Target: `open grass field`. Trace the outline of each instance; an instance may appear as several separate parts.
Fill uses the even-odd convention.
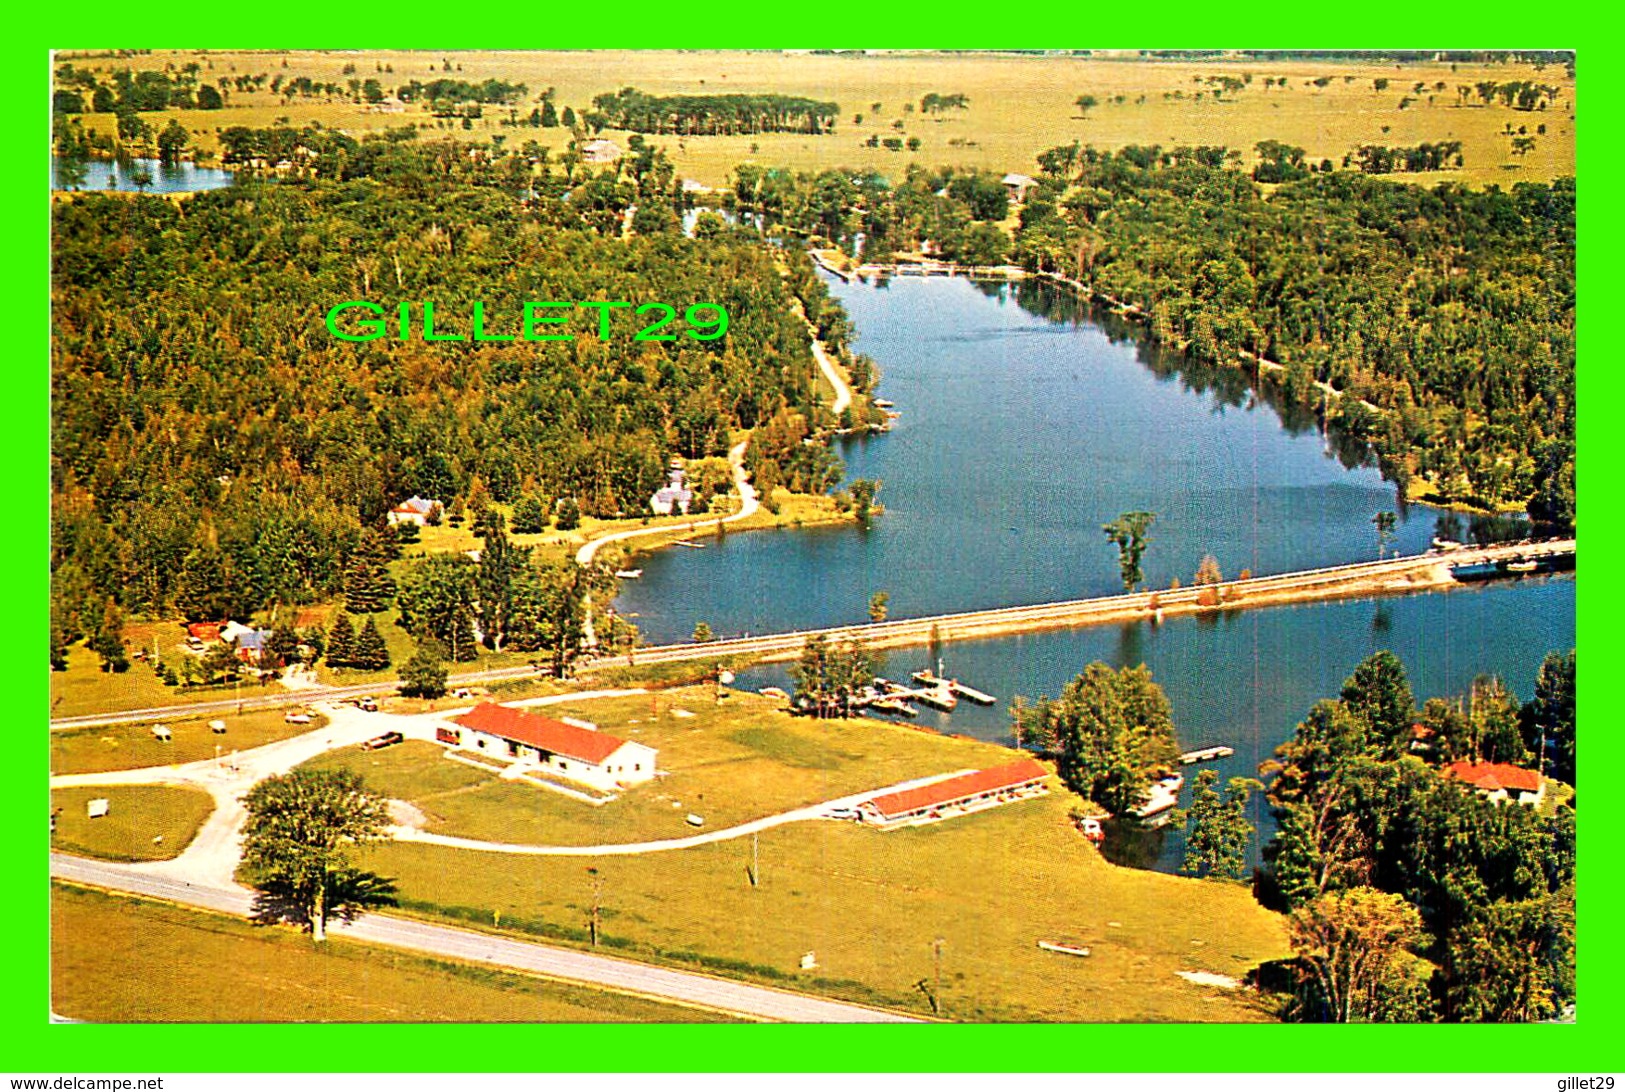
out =
[[[147,724],[87,728],[51,733],[51,774],[74,774],[178,764],[216,758],[217,751],[226,760],[236,751],[246,750],[320,728],[326,724],[326,718],[316,713],[309,725],[295,725],[284,722],[286,710],[279,709],[215,716],[227,724],[226,733],[213,733],[208,719],[168,721],[173,739],[167,743],[156,740]]]
[[[1250,1021],[1270,1018],[1247,993],[1190,985],[1175,972],[1196,969],[1239,977],[1258,962],[1288,954],[1281,918],[1256,905],[1247,887],[1124,869],[1109,864],[1069,825],[1069,795],[1058,793],[933,826],[884,833],[844,823],[814,822],[775,828],[759,836],[760,886],[748,884],[749,839],[672,852],[598,859],[507,857],[423,845],[391,844],[368,851],[368,865],[397,879],[406,907],[423,915],[576,942],[584,940],[597,888],[604,946],[635,958],[701,967],[759,981],[927,1014],[930,1005],[916,983],[935,979],[933,941],[942,938],[941,997],[944,1016],[957,1020],[1174,1021]],[[1035,946],[1038,939],[1088,944],[1088,958],[1044,952]],[[800,959],[814,952],[818,968],[803,972]]]
[[[527,116],[541,93],[552,86],[559,107],[590,108],[593,96],[630,85],[652,94],[774,92],[839,102],[839,121],[833,134],[661,138],[681,176],[719,187],[741,161],[811,170],[836,166],[873,167],[897,177],[913,162],[1034,173],[1038,151],[1075,140],[1107,149],[1130,144],[1224,144],[1252,155],[1253,144],[1268,138],[1302,146],[1313,160],[1340,159],[1359,144],[1412,145],[1423,141],[1460,140],[1466,166],[1445,175],[1395,175],[1424,183],[1448,176],[1476,186],[1574,175],[1575,85],[1560,67],[1334,61],[1149,61],[1136,58],[904,53],[838,56],[756,52],[403,53],[377,52],[202,53],[160,52],[127,60],[92,59],[75,62],[105,71],[201,61],[206,79],[232,74],[301,75],[344,85],[348,79],[378,78],[387,89],[414,78],[503,79],[529,86],[517,114]],[[369,112],[349,101],[283,100],[267,92],[233,94],[226,110],[174,112],[206,151],[217,147],[217,130],[234,125],[321,124],[357,133],[411,124],[463,133],[415,106],[396,114]],[[1457,86],[1521,79],[1562,88],[1556,107],[1544,112],[1458,105]],[[559,151],[570,138],[567,129],[502,128],[507,108],[487,107],[472,135],[506,134],[515,142],[534,139]],[[920,98],[930,92],[968,95],[969,109],[928,117],[917,112]],[[1514,156],[1506,124],[1547,128],[1527,155]],[[871,134],[921,138],[917,153],[863,147]],[[1205,79],[1219,75],[1252,81],[1217,103]],[[1073,102],[1086,93],[1101,101],[1082,118]],[[87,123],[110,131],[114,116],[92,114]],[[1286,86],[1262,87],[1265,77],[1286,78]],[[1372,84],[1380,77],[1391,82],[1381,93]],[[624,146],[625,134],[605,131]],[[149,114],[161,129],[168,118]]]
[[[54,883],[52,889],[52,1010],[58,1015],[91,1022],[578,1022],[723,1020],[727,1017],[670,1004],[449,961],[435,960],[334,938],[319,947],[292,930],[260,928],[229,917]]]
[[[708,686],[663,691],[647,696],[551,706],[542,712],[591,720],[603,730],[657,748],[664,777],[628,791],[612,803],[597,807],[521,782],[507,782],[472,767],[443,758],[441,747],[426,743],[409,743],[373,753],[351,748],[321,756],[311,765],[353,768],[384,795],[410,801],[424,811],[432,832],[496,841],[543,844],[586,845],[681,837],[696,833],[684,820],[690,812],[704,817],[706,829],[716,829],[920,776],[998,765],[1016,757],[1003,747],[966,739],[948,738],[869,720],[817,722],[779,712],[772,700],[733,692],[718,707]]]
[[[213,799],[201,790],[175,786],[102,786],[51,790],[51,810],[60,809],[51,839],[52,849],[113,861],[142,861],[171,859],[180,855],[213,811]],[[109,801],[108,815],[92,819],[87,816],[87,802],[102,797]]]

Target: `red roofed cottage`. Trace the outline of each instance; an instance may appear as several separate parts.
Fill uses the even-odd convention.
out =
[[[1540,773],[1504,763],[1474,763],[1459,761],[1444,767],[1442,772],[1447,776],[1464,782],[1494,802],[1512,799],[1521,804],[1539,805],[1544,795],[1544,781]]]
[[[606,791],[652,780],[657,771],[657,750],[596,730],[579,722],[567,722],[492,703],[483,703],[452,721],[457,727],[442,728],[435,733],[438,741],[526,765]]]

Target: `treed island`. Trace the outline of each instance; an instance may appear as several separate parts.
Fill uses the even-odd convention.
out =
[[[590,825],[544,788],[522,822],[526,840],[668,836],[706,791],[733,822],[963,768],[1005,769],[1022,754],[848,715],[881,663],[858,645],[810,645],[792,673],[803,718],[756,694],[720,695],[725,663],[638,669],[636,624],[613,607],[632,554],[613,544],[583,566],[576,554],[612,532],[694,534],[882,519],[879,482],[848,481],[833,438],[888,427],[879,374],[824,280],[912,262],[1001,271],[1040,309],[1121,317],[1148,344],[1241,374],[1275,404],[1317,417],[1366,451],[1403,502],[1527,517],[1531,536],[1575,531],[1575,179],[1468,176],[1491,145],[1518,167],[1573,124],[1571,55],[1158,58],[1186,69],[1093,67],[1010,156],[980,78],[950,64],[923,91],[886,103],[786,81],[646,94],[630,69],[603,87],[562,65],[555,85],[506,67],[407,54],[357,58],[76,56],[56,70],[53,219],[51,668],[64,714],[223,698],[299,676],[312,684],[405,682],[389,713],[431,716],[450,665],[546,667],[547,679],[483,688],[485,695],[554,697],[572,715],[659,746],[666,781],[625,791]],[[1280,1019],[1310,1021],[1530,1021],[1570,1012],[1574,996],[1574,653],[1549,655],[1527,703],[1492,676],[1449,698],[1416,699],[1398,658],[1378,652],[1310,710],[1257,780],[1199,775],[1190,807],[1169,816],[1185,836],[1184,879],[1127,867],[1154,799],[1181,765],[1172,709],[1146,669],[1087,666],[1061,694],[1012,707],[1014,741],[1065,788],[966,821],[885,833],[912,881],[857,916],[911,961],[907,970],[830,938],[828,975],[784,962],[794,924],[827,912],[798,894],[826,882],[816,861],[883,885],[862,831],[803,823],[762,835],[763,851],[797,888],[737,884],[730,842],[587,870],[532,856],[497,876],[485,855],[383,839],[383,798],[418,801],[430,833],[507,841],[512,779],[428,772],[444,736],[396,736],[383,759],[335,749],[287,777],[367,777],[379,803],[355,834],[356,862],[394,879],[368,904],[735,977],[895,1011],[953,1019]],[[647,341],[579,319],[568,341],[335,339],[322,316],[348,300],[432,302],[440,328],[466,334],[474,311],[517,317],[529,300],[715,305],[729,314],[725,338]],[[231,169],[231,186],[187,194],[84,192],[89,166],[148,159]],[[1318,147],[1276,118],[1274,102],[1381,101],[1385,133]],[[567,681],[596,641],[625,655],[612,679],[656,695],[571,704]],[[1219,142],[1149,143],[1134,111],[1173,118],[1231,109]],[[244,620],[265,646],[251,661],[229,647],[176,651],[181,626]],[[980,878],[954,873],[977,912],[950,924],[913,882],[980,861]],[[53,769],[85,772],[134,766],[71,734],[54,743]],[[1115,935],[1079,944],[1066,892],[1081,875]],[[600,921],[605,880],[669,905]],[[660,1020],[657,1010],[572,995],[554,1007]],[[1479,784],[1488,769],[1533,772],[1536,790]],[[175,915],[161,923],[178,960],[198,941]],[[243,877],[288,896],[264,852]],[[306,729],[290,716],[254,724],[264,742]],[[821,360],[826,352],[852,397],[839,413]],[[1032,874],[1050,891],[1023,902],[1005,891]],[[978,937],[1020,946],[1020,956],[973,953]],[[1071,957],[1079,977],[1057,986],[1047,961]],[[686,496],[682,513],[650,508],[665,488]],[[77,893],[61,912],[89,920],[99,908]],[[77,827],[73,852],[107,856]],[[744,781],[715,773],[726,762],[751,763]]]

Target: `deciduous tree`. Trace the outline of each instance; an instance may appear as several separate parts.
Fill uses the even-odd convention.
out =
[[[243,800],[248,814],[243,830],[243,871],[246,880],[260,892],[255,899],[255,918],[264,921],[293,921],[307,927],[316,942],[325,941],[329,916],[351,920],[364,909],[393,903],[393,882],[355,867],[350,859],[351,849],[384,839],[389,820],[385,800],[365,786],[358,774],[348,770],[299,768],[256,784]]]

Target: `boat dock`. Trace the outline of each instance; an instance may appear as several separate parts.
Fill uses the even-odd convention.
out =
[[[1188,765],[1222,758],[1231,757],[1235,753],[1232,747],[1221,745],[1216,745],[1185,752],[1180,755],[1180,760],[1183,765]]]
[[[993,696],[972,688],[953,679],[945,679],[928,670],[913,672],[910,678],[926,687],[934,689],[945,689],[958,696],[983,705],[993,705],[998,700]]]

